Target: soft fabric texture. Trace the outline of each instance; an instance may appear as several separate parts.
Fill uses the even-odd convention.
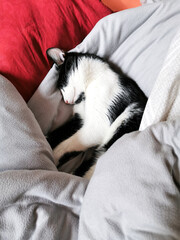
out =
[[[59,90],[57,90],[57,86],[56,84],[58,79],[59,73],[55,65],[53,65],[53,66],[48,73],[34,94],[31,98],[28,103],[29,108],[31,109],[40,125],[42,130],[46,136],[48,132],[53,130],[64,123],[70,116],[72,112],[72,106],[70,105],[65,104],[63,100],[62,101],[62,96]]]
[[[16,170],[31,169],[41,169],[56,170],[53,161],[52,151],[45,138],[40,128],[39,124],[35,120],[32,112],[28,109],[26,104],[13,86],[9,82],[7,79],[0,75],[1,92],[0,93],[0,106],[1,110],[0,121],[0,154],[1,158],[0,165],[0,170],[3,171],[12,169]]]
[[[140,128],[142,130],[151,125],[157,123],[161,121],[173,120],[180,116],[180,43],[179,45],[180,39],[180,32],[178,32],[171,46],[167,57],[162,69],[155,83],[155,85],[148,100],[146,108],[143,117]]]
[[[63,173],[58,172],[53,162],[52,151],[45,138],[36,120],[24,101],[15,88],[8,80],[1,76],[0,79],[0,106],[1,110],[0,121],[0,157],[0,194],[0,239],[7,240],[12,239],[16,240],[33,239],[46,239],[53,240],[57,239],[70,240],[70,239],[77,240],[79,215],[85,190],[87,185],[87,180]]]
[[[73,51],[94,53],[106,58],[117,66],[122,69],[123,72],[136,81],[140,87],[148,97],[156,80],[163,63],[168,51],[169,46],[179,27],[180,15],[180,2],[177,0],[166,0],[151,4],[145,4],[144,6],[131,9],[112,14],[99,21],[96,26],[87,37],[83,40],[82,44],[78,45]],[[113,30],[113,34],[108,34],[112,32]],[[93,44],[91,43],[93,38]]]
[[[0,105],[1,109],[0,116],[0,154],[1,158],[0,171],[0,239],[52,239],[75,240],[79,239],[86,240],[122,239],[145,240],[151,239],[162,240],[179,240],[180,232],[180,224],[179,220],[180,212],[180,158],[180,119],[158,123],[140,132],[136,132],[126,135],[120,139],[99,159],[95,173],[86,189],[88,182],[84,179],[57,171],[53,161],[52,152],[37,122],[21,97],[11,83],[1,77],[0,82]],[[75,50],[79,51],[95,53],[105,57],[113,62],[134,79],[150,98],[154,84],[161,70],[171,42],[178,30],[180,18],[180,0],[166,1],[146,5],[142,7],[117,13],[107,17],[100,21],[87,37]],[[47,76],[31,99],[29,105],[40,125],[44,133],[54,128],[58,121],[64,122],[70,111],[62,102],[60,92],[54,87],[57,80],[57,71],[54,65]],[[60,103],[65,107],[61,113]]]
[[[100,158],[97,164],[95,172],[89,184],[85,195],[80,217],[79,240],[105,240],[117,239],[148,240],[152,239],[159,240],[179,240],[180,232],[180,180],[179,176],[180,172],[180,119],[175,120],[177,121],[160,123],[149,128],[141,132],[135,132],[124,136],[120,139],[109,149],[105,155]]]
[[[64,50],[68,50],[74,47],[82,41],[84,37],[88,34],[98,20],[112,12],[98,0],[90,0],[86,1],[80,0],[50,0],[52,1],[42,0],[37,1],[31,0],[10,0],[12,1],[1,0],[0,3],[0,53],[0,73],[7,77],[15,86],[21,94],[25,100],[29,100],[32,95],[49,70],[50,66],[49,62],[46,56],[46,49],[54,46],[63,48]]]
[[[117,141],[98,162],[93,176],[88,186],[84,199],[83,207],[81,211],[79,239],[93,240],[98,239],[132,239],[145,240],[149,239],[164,240],[179,240],[180,232],[180,126],[180,87],[179,89],[180,76],[179,72],[180,66],[179,51],[180,31],[173,41],[167,57],[148,101],[147,107],[144,114],[145,120],[143,118],[141,128],[149,127],[143,131],[127,134]],[[101,225],[101,231],[98,230]]]
[[[141,4],[149,4],[159,2],[164,0],[141,0]]]

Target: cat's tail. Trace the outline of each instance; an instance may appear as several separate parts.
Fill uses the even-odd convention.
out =
[[[94,171],[96,161],[98,160],[103,153],[105,153],[108,148],[107,145],[109,145],[108,143],[112,140],[115,134],[117,133],[118,129],[124,125],[126,125],[130,118],[135,114],[141,114],[142,112],[136,103],[132,103],[127,107],[126,108],[116,119],[110,126],[108,131],[104,138],[102,143],[99,147],[95,149],[95,152],[93,149],[93,154],[94,154],[92,159],[90,158],[92,164],[93,161],[93,163],[89,169],[83,176],[84,177],[88,179],[91,177]],[[85,163],[87,167],[87,160]]]
[[[139,114],[137,115],[142,114],[142,109],[138,107],[138,105],[137,103],[133,103],[131,104],[125,108],[125,109],[116,119],[111,125],[107,134],[106,134],[102,143],[98,148],[99,150],[104,148],[109,141],[113,138],[117,131],[119,127],[120,127],[126,124],[132,116],[132,115]]]

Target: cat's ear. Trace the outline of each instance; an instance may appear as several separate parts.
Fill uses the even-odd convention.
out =
[[[47,49],[46,53],[48,57],[50,57],[57,65],[58,66],[62,65],[65,59],[65,52],[62,50],[58,48],[51,48]]]

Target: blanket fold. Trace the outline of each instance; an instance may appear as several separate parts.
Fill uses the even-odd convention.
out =
[[[164,121],[173,120],[180,117],[180,46],[179,41],[180,43],[180,30],[173,40],[171,45],[167,56],[162,68],[156,81],[147,103],[140,127],[140,131],[151,125],[159,122]]]
[[[0,191],[0,239],[7,240],[12,239],[16,240],[33,239],[59,239],[68,240],[70,239],[77,240],[79,217],[81,207],[84,193],[86,189],[88,181],[68,174],[58,172],[53,162],[52,151],[43,134],[39,125],[23,99],[12,84],[5,78],[0,75],[0,107],[1,111],[0,120]]]

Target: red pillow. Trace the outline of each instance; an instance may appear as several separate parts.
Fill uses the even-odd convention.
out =
[[[46,56],[46,49],[52,47],[59,47],[65,50],[69,50],[79,44],[90,31],[99,19],[111,13],[112,12],[98,0],[62,0],[40,0],[36,1],[32,0],[13,0],[9,1],[5,0],[0,0],[0,7],[0,73],[9,79],[15,86],[26,101],[30,98],[47,73],[50,67],[49,61]]]

